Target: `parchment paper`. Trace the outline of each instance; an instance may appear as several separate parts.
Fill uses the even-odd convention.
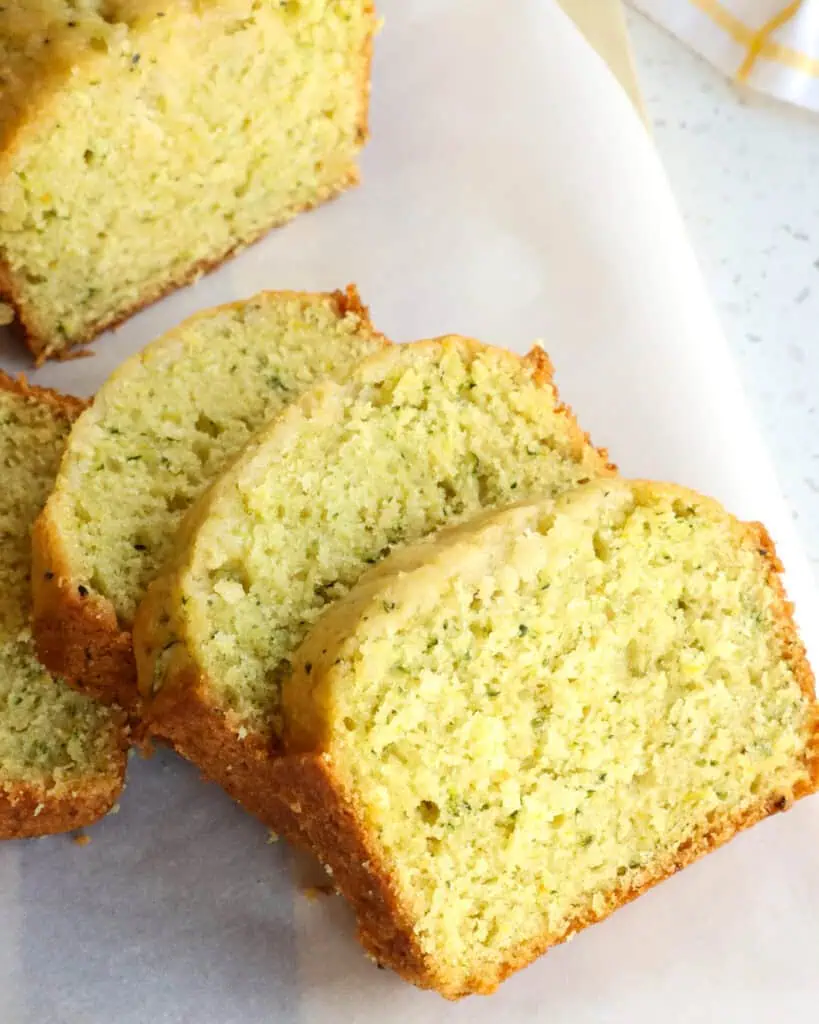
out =
[[[642,100],[628,36],[625,12],[622,0],[558,0],[559,5],[574,22],[586,39],[604,60],[638,109],[642,111]]]
[[[522,351],[541,337],[554,360],[561,390],[597,443],[606,443],[624,473],[677,480],[717,496],[739,515],[766,521],[789,568],[788,585],[815,656],[819,608],[806,565],[655,154],[625,94],[553,0],[380,0],[387,23],[377,46],[370,145],[361,189],[279,231],[211,277],[149,310],[97,345],[95,358],[45,368],[34,380],[90,394],[122,358],[194,310],[270,287],[329,288],[356,280],[379,328],[400,341],[456,330]],[[121,811],[91,830],[92,845],[80,848],[64,837],[0,847],[0,1023],[5,1024],[215,1024],[468,1021],[568,1024],[678,1024],[813,1021],[819,1001],[819,799],[810,800],[754,829],[511,979],[496,996],[450,1005],[375,968],[354,944],[352,922],[339,897],[308,899],[298,890],[306,869],[214,787],[201,784],[194,769],[164,751],[148,762],[133,759]],[[1,360],[7,368],[26,368],[27,360],[7,343]]]

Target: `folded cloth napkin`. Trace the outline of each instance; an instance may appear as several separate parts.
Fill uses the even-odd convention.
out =
[[[630,0],[632,5],[666,28],[714,65],[738,81],[783,100],[819,111],[819,0],[651,0]]]

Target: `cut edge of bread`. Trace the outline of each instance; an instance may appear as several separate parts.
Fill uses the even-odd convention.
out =
[[[49,358],[58,361],[75,358],[77,348],[88,344],[104,332],[116,329],[137,313],[215,270],[243,250],[262,241],[270,233],[303,213],[316,208],[340,196],[346,191],[360,183],[360,173],[357,166],[352,166],[336,184],[310,203],[273,222],[250,238],[236,241],[223,251],[183,269],[154,288],[146,289],[140,299],[131,306],[89,326],[83,334],[56,349],[51,347],[51,340],[40,332],[31,316],[27,315],[22,299],[15,290],[13,273],[6,263],[0,259],[0,298],[14,310],[15,320],[11,326],[19,333],[35,358],[35,366],[40,368]]]
[[[177,678],[175,686],[152,708],[152,716],[147,716],[144,722],[149,744],[152,736],[170,744],[178,754],[197,766],[206,780],[219,786],[246,811],[275,833],[300,846],[305,845],[297,811],[281,797],[278,753],[272,749],[266,737],[250,732],[242,736],[220,709],[208,702],[200,687],[201,679],[192,666]],[[161,731],[154,731],[151,726],[156,720],[153,715],[159,715],[162,725]]]
[[[184,520],[177,537],[175,556],[150,586],[136,614],[134,654],[136,659],[142,724],[146,734],[168,742],[197,766],[207,778],[219,784],[238,802],[270,828],[298,842],[301,834],[298,814],[281,799],[281,749],[275,749],[268,736],[250,732],[240,736],[229,715],[209,698],[210,680],[190,654],[185,622],[176,613],[178,603],[174,598],[175,582],[186,572],[188,548],[218,491],[232,487],[233,475],[280,429],[287,436],[293,419],[302,416],[301,402],[312,403],[328,385],[324,382],[295,401],[257,435],[228,473],[217,479]],[[413,343],[417,346],[434,345],[453,337],[472,346],[499,351],[532,368],[534,382],[553,391],[555,414],[565,416],[571,425],[578,452],[589,446],[600,460],[601,474],[615,476],[617,467],[610,463],[607,449],[593,446],[588,433],[582,430],[570,406],[562,401],[554,381],[552,363],[544,350],[537,345],[523,356],[461,336],[445,336]],[[157,660],[171,634],[182,637],[158,694],[152,689]],[[369,363],[384,357],[376,353],[364,362]]]
[[[148,746],[156,739],[169,744],[179,754],[197,766],[205,779],[218,785],[243,808],[274,832],[299,845],[304,845],[298,812],[280,797],[281,781],[279,776],[280,754],[268,736],[241,728],[231,715],[208,698],[209,679],[199,668],[190,654],[186,643],[175,643],[173,667],[164,678],[162,688],[154,694],[151,683],[156,660],[166,648],[171,631],[185,636],[184,624],[174,615],[176,571],[184,571],[186,563],[181,557],[195,533],[205,510],[196,507],[184,520],[178,533],[174,571],[163,573],[151,584],[137,611],[133,647],[139,685],[141,741]]]
[[[34,609],[34,633],[38,656],[49,670],[58,673],[79,691],[124,708],[138,720],[141,702],[139,697],[131,629],[120,623],[112,601],[75,578],[52,500],[58,489],[58,484],[34,525],[32,542],[33,552],[32,580]],[[193,315],[146,347],[173,346],[180,333],[196,323],[260,300],[272,302],[291,299],[333,302],[340,319],[351,312],[361,319],[362,327],[378,338],[384,338],[375,328],[355,286],[351,284],[344,290],[329,292],[265,291],[245,299],[210,308]],[[141,362],[147,349],[143,348],[118,367],[111,379],[117,380]],[[92,400],[83,418],[94,418],[96,404]],[[107,384],[97,394],[104,401]]]
[[[285,752],[278,765],[277,780],[282,799],[290,805],[304,840],[327,869],[356,914],[359,938],[368,954],[378,963],[391,968],[409,982],[455,1000],[474,994],[491,994],[507,977],[591,924],[597,923],[640,895],[770,815],[790,809],[794,801],[819,790],[819,708],[816,704],[815,678],[793,618],[793,604],[787,600],[780,573],[784,570],[772,540],[762,523],[738,521],[713,500],[679,485],[617,480],[614,486],[657,487],[688,500],[694,498],[707,513],[727,516],[740,542],[757,550],[774,596],[773,611],[776,638],[803,694],[814,704],[806,751],[808,781],[795,788],[792,798],[766,798],[738,813],[725,815],[709,828],[689,838],[670,855],[655,861],[633,880],[608,894],[602,909],[579,915],[556,933],[545,933],[517,948],[512,956],[463,980],[452,976],[423,951],[414,934],[413,921],[356,805],[356,801],[334,769],[327,735],[320,719],[304,728],[312,698],[306,693],[317,684],[323,667],[332,666],[348,633],[341,625],[345,612],[336,604],[308,637],[294,659],[294,671],[285,689]],[[371,570],[343,600],[352,610],[346,620],[354,622],[367,611],[387,577],[425,565],[421,544],[413,551],[399,552]],[[294,728],[289,729],[286,690],[297,695]],[[508,508],[482,517],[484,526],[510,512]],[[445,532],[455,541],[463,526]],[[610,480],[584,485],[589,489],[614,482]],[[435,560],[437,544],[428,549]]]
[[[81,792],[77,784],[62,783],[49,788],[26,782],[0,785],[0,839],[32,838],[67,831],[93,823],[106,814],[115,803],[123,788],[127,758],[126,726],[124,720],[117,719],[116,724],[120,731],[120,748],[118,762],[118,774],[104,775],[83,782]],[[87,401],[46,388],[30,385],[24,377],[14,378],[0,371],[0,390],[45,404],[57,415],[70,424],[89,406]]]
[[[218,268],[237,254],[261,241],[277,228],[283,226],[301,214],[317,208],[357,186],[362,179],[358,160],[349,165],[335,182],[329,185],[311,202],[306,203],[281,218],[275,219],[253,235],[235,241],[223,250],[180,270],[152,288],[146,288],[140,298],[129,307],[90,324],[83,333],[70,341],[54,347],[51,339],[38,328],[34,316],[27,313],[23,300],[15,286],[13,268],[0,256],[0,300],[11,307],[15,316],[11,327],[33,355],[37,368],[49,359],[61,360],[74,358],[76,351],[109,330],[114,330],[142,310]],[[47,76],[46,86],[32,91],[27,98],[29,105],[24,112],[19,110],[11,126],[0,123],[0,174],[5,173],[5,164],[10,164],[16,148],[41,117],[46,116],[49,103],[76,64],[72,62]],[[369,27],[362,55],[359,94],[361,108],[357,126],[358,156],[369,140],[371,76],[375,37],[380,29],[374,0],[367,0],[364,11]]]

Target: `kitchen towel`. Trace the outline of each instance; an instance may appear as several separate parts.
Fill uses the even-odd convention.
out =
[[[660,0],[631,0],[632,6],[663,26],[707,60],[738,82],[788,102],[819,111],[819,0]]]

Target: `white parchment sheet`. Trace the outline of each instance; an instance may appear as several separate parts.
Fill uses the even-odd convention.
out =
[[[561,390],[597,443],[606,444],[625,473],[674,479],[717,496],[738,514],[766,521],[789,568],[788,585],[816,660],[819,611],[812,583],[651,143],[615,81],[552,0],[380,0],[386,22],[376,50],[371,133],[362,188],[284,228],[207,279],[142,314],[96,346],[95,358],[46,367],[33,380],[90,394],[120,360],[193,311],[266,288],[329,288],[356,281],[379,329],[400,341],[454,331],[523,351],[540,337],[554,359]],[[120,811],[90,831],[93,843],[81,849],[65,837],[0,846],[0,1024],[297,1024],[543,1021],[552,1024],[765,1024],[813,1021],[819,1011],[819,797],[764,823],[520,973],[492,997],[453,1005],[409,987],[365,959],[353,939],[352,921],[338,897],[308,900],[294,883],[302,870],[282,844],[268,845],[266,831],[167,750],[146,763],[134,758]],[[0,348],[5,368],[26,369],[26,358],[6,340]]]

